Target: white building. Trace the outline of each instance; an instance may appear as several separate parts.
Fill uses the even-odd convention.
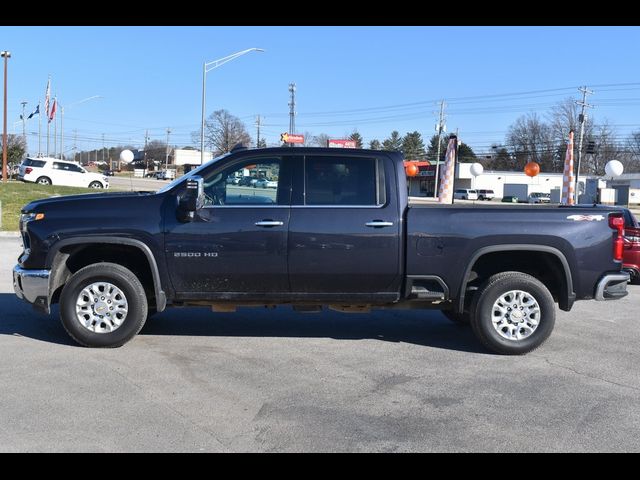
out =
[[[457,165],[456,171],[455,188],[489,189],[493,190],[497,199],[503,197],[505,184],[520,184],[529,185],[528,192],[537,192],[550,193],[552,189],[562,188],[563,177],[563,173],[546,173],[542,172],[534,177],[527,176],[524,172],[510,171],[497,171],[485,170],[479,177],[474,177],[471,173],[471,163],[461,163]]]

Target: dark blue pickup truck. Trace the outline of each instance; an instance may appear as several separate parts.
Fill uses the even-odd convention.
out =
[[[409,206],[402,156],[394,152],[314,148],[272,148],[256,150],[237,149],[204,165],[155,192],[89,194],[36,201],[23,207],[20,227],[25,248],[13,272],[16,294],[45,313],[59,301],[62,325],[79,344],[94,347],[117,347],[136,336],[149,316],[173,305],[208,305],[215,311],[232,311],[239,306],[289,304],[301,311],[321,310],[323,306],[347,312],[365,312],[373,308],[400,309],[441,309],[450,320],[470,323],[479,340],[492,352],[521,355],[543,344],[554,327],[556,302],[561,310],[570,310],[576,299],[610,300],[625,297],[628,275],[621,271],[624,223],[619,210],[538,206]],[[251,178],[248,182],[227,182],[228,178]]]

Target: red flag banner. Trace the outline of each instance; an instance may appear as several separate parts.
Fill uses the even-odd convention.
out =
[[[54,98],[49,117],[49,123],[53,120],[56,112],[57,106],[57,100],[58,99]]]

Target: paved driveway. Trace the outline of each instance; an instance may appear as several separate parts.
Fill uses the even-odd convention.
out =
[[[0,451],[482,451],[505,452],[534,451],[640,451],[640,325],[640,287],[633,285],[630,297],[615,303],[578,302],[571,313],[560,312],[555,332],[543,348],[523,357],[504,357],[485,353],[467,328],[451,324],[437,311],[377,312],[370,315],[322,314],[297,314],[288,309],[242,309],[236,314],[212,313],[204,308],[173,309],[156,316],[131,343],[114,350],[85,349],[72,344],[59,324],[56,311],[50,317],[38,315],[12,295],[10,271],[19,250],[18,239],[0,238]]]

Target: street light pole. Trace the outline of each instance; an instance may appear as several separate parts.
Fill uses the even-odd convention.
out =
[[[204,139],[206,99],[206,74],[210,71],[223,65],[228,62],[253,51],[264,52],[264,50],[256,47],[240,51],[217,60],[203,63],[202,97],[201,135],[201,164],[204,164]]]
[[[3,135],[2,158],[2,180],[5,184],[7,181],[7,120],[7,66],[8,60],[11,56],[11,53],[8,51],[1,51],[0,55],[4,60],[4,94],[3,117]]]

